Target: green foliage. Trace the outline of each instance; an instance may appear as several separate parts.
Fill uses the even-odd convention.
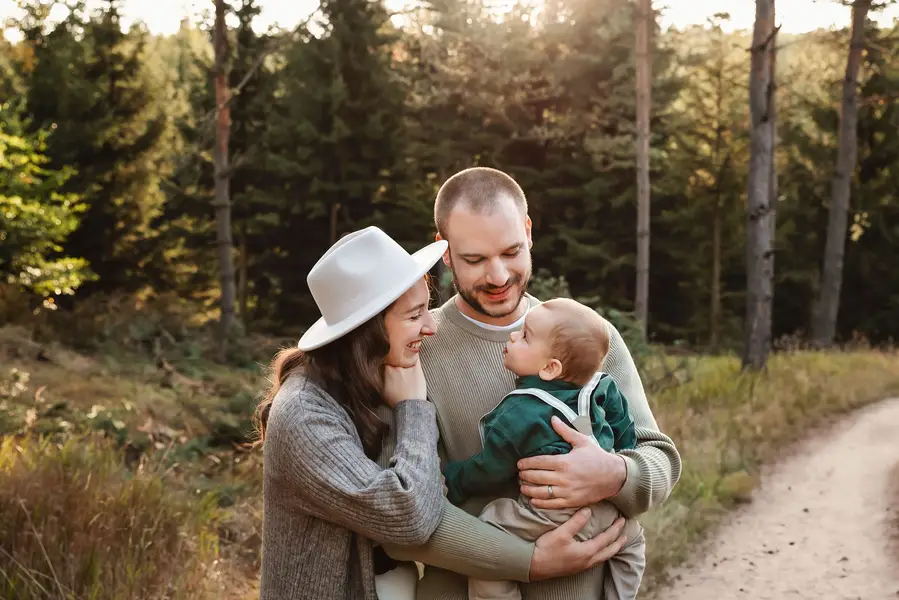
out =
[[[478,0],[439,0],[412,11],[397,26],[380,3],[326,1],[310,24],[291,32],[258,28],[259,0],[229,3],[232,219],[239,313],[250,331],[295,336],[318,315],[304,281],[310,268],[337,236],[377,223],[411,251],[434,238],[433,199],[440,184],[455,171],[473,165],[495,166],[515,176],[528,196],[535,268],[564,278],[571,294],[600,308],[636,346],[644,342],[627,327],[633,300],[636,233],[634,142],[635,133],[634,3],[627,0],[545,2],[539,11],[527,3],[514,3],[501,15]],[[100,277],[60,305],[103,303],[108,292],[134,295],[139,303],[178,295],[191,326],[216,318],[219,294],[211,155],[215,132],[209,24],[184,23],[173,36],[150,36],[139,25],[122,31],[117,1],[108,1],[89,14],[79,3],[59,25],[47,22],[47,3],[26,1],[21,44],[2,46],[0,89],[26,99],[22,116],[28,127],[9,136],[47,144],[40,152],[62,198],[74,193],[84,212],[69,211],[47,260],[83,257]],[[745,306],[745,207],[748,40],[746,32],[726,33],[726,15],[715,15],[707,25],[652,34],[650,341],[666,344],[680,342],[717,352],[741,346]],[[839,89],[848,47],[848,30],[779,36],[777,103],[779,192],[774,337],[803,335],[818,281],[837,137]],[[839,334],[847,340],[860,335],[885,343],[899,334],[899,282],[888,258],[897,252],[895,127],[897,99],[896,28],[879,30],[872,24],[862,72],[859,132],[859,168],[855,178]],[[135,316],[134,340],[160,337],[153,315]],[[254,360],[252,348],[236,343],[230,359],[245,366]],[[128,337],[119,323],[108,338]],[[43,294],[66,285],[42,285]]]
[[[160,188],[160,177],[167,169],[163,158],[170,128],[159,92],[163,87],[152,76],[146,51],[148,33],[139,27],[123,32],[119,19],[120,1],[108,0],[95,12],[87,16],[77,4],[62,23],[48,26],[46,10],[26,2],[26,18],[22,26],[26,45],[32,52],[31,62],[20,66],[27,82],[26,109],[33,128],[54,130],[45,146],[50,168],[71,170],[60,191],[77,194],[86,207],[78,226],[69,236],[68,251],[87,260],[99,278],[84,289],[135,290],[146,281],[142,267],[148,262],[153,234],[148,225],[165,200]]]
[[[273,277],[267,296],[274,314],[307,313],[314,307],[306,292],[303,276],[319,257],[309,248],[324,249],[343,234],[378,220],[379,204],[389,196],[397,180],[395,173],[403,155],[402,120],[404,90],[391,71],[393,39],[386,12],[381,5],[363,0],[333,1],[322,3],[319,37],[306,32],[285,53],[273,118],[269,121],[270,199],[278,202],[276,227],[267,227],[265,239],[280,250],[266,266],[280,275]]]
[[[45,155],[48,134],[43,131],[28,135],[8,104],[0,105],[0,275],[9,283],[19,286],[44,298],[65,294],[74,294],[77,288],[92,276],[86,260],[63,255],[67,238],[78,227],[80,213],[86,208],[77,195],[63,192],[63,187],[74,171],[69,166],[57,171],[48,167],[49,158]]]

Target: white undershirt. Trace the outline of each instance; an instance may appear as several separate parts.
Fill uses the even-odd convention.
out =
[[[506,332],[510,332],[523,326],[527,312],[527,311],[516,321],[512,324],[501,326],[487,324],[476,320],[464,314],[463,312],[459,311],[465,318],[483,329],[491,331]]]

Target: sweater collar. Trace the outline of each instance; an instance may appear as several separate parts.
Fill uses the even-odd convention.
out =
[[[499,331],[489,330],[479,326],[468,319],[460,312],[456,305],[456,296],[454,295],[441,306],[439,310],[452,324],[473,336],[489,342],[502,343],[508,341],[510,331]],[[529,294],[524,295],[529,304],[529,309],[538,305],[540,301]]]
[[[579,390],[581,386],[562,380],[545,381],[538,375],[528,375],[517,378],[517,388],[535,388],[550,392],[557,391],[572,391]]]

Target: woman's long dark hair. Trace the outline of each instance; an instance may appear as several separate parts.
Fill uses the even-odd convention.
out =
[[[383,361],[388,354],[390,346],[385,323],[385,310],[351,332],[328,344],[315,350],[304,352],[296,348],[282,349],[270,364],[270,385],[265,396],[256,408],[255,421],[258,434],[257,446],[264,441],[269,413],[274,399],[281,387],[290,375],[299,372],[326,391],[347,410],[357,429],[367,455],[374,459],[380,451],[383,437],[387,427],[374,410],[382,403],[383,373]]]

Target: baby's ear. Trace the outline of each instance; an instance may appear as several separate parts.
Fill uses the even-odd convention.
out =
[[[539,376],[545,381],[551,381],[560,377],[562,373],[562,363],[557,359],[551,358],[539,372]]]

